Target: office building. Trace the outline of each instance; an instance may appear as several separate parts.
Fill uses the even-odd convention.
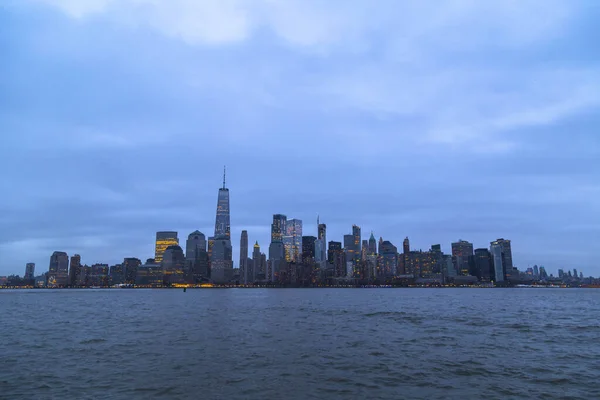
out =
[[[142,264],[141,260],[137,258],[129,257],[131,258],[125,258],[122,264],[123,266],[124,283],[127,284],[132,285],[136,283],[137,275],[138,270]]]
[[[502,247],[500,244],[492,242],[490,249],[490,253],[492,262],[491,264],[493,268],[493,280],[497,283],[504,282],[505,273],[504,272],[504,265]]]
[[[67,253],[58,251],[55,251],[52,255],[50,259],[50,263],[48,272],[48,276],[47,285],[50,287],[65,287],[68,285],[69,259]]]
[[[25,270],[24,279],[30,281],[28,280],[33,280],[35,276],[35,263],[27,263],[26,266]]]
[[[199,256],[199,254],[207,252],[207,245],[206,236],[200,231],[197,230],[188,235],[186,243],[186,252],[185,256],[187,261],[189,265],[192,265]]]
[[[179,245],[178,233],[173,231],[161,231],[156,233],[155,250],[155,262],[159,264],[162,262],[164,251],[170,246]]]
[[[161,262],[161,266],[163,270],[163,280],[166,285],[179,284],[185,283],[185,271],[186,259],[182,248],[177,245],[172,245],[167,248],[163,254],[163,258]]]
[[[300,263],[302,260],[302,221],[298,219],[291,219],[286,222],[286,233],[283,239],[284,247],[286,251],[286,260],[289,262],[293,262]]]
[[[474,250],[475,270],[475,275],[480,281],[489,282],[494,278],[491,273],[492,271],[492,262],[491,255],[488,249],[483,248],[479,248]]]
[[[225,238],[230,240],[230,199],[229,190],[226,186],[226,177],[225,170],[224,168],[223,181],[223,186],[219,189],[217,207],[215,225],[215,230],[214,235],[215,239],[221,239]]]
[[[248,265],[247,267],[248,255],[248,233],[246,230],[242,230],[240,241],[240,259],[239,263],[240,275],[240,279],[243,283],[247,283],[247,273]]]
[[[77,254],[76,254],[71,257],[70,261],[69,278],[69,286],[77,286],[81,272],[81,256]]]
[[[473,244],[467,241],[459,240],[458,242],[452,243],[452,254],[455,265],[455,268],[458,274],[462,276],[466,276],[470,275],[469,261],[473,254]]]
[[[287,234],[286,225],[287,227],[287,217],[282,214],[273,214],[273,221],[271,227],[271,242],[279,242],[283,243],[284,238]]]

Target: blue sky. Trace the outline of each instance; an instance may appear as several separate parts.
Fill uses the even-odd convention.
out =
[[[304,220],[304,234],[315,234],[317,212],[328,226],[328,240],[339,240],[358,223],[366,239],[371,230],[398,245],[409,235],[413,249],[424,249],[437,242],[449,253],[452,240],[465,239],[482,248],[498,237],[513,239],[514,264],[522,270],[537,263],[555,273],[558,268],[577,268],[587,274],[600,275],[596,246],[600,237],[600,52],[597,37],[600,8],[596,1],[510,0],[403,1],[271,0],[4,0],[0,2],[0,138],[2,177],[0,181],[0,275],[23,273],[26,262],[37,262],[37,273],[45,271],[54,249],[81,254],[83,263],[118,263],[125,257],[151,258],[156,230],[178,230],[182,239],[197,228],[209,236],[212,232],[223,164],[227,164],[231,198],[234,259],[237,266],[240,231],[244,229],[267,250],[273,212]]]

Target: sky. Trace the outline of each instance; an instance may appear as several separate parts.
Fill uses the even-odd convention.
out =
[[[315,235],[317,215],[328,227],[327,239],[340,241],[357,224],[366,240],[371,232],[400,246],[407,235],[415,251],[439,243],[447,254],[453,241],[467,240],[482,248],[497,238],[512,239],[514,265],[523,270],[537,263],[556,275],[557,268],[576,268],[587,276],[600,274],[597,252],[600,235],[600,50],[597,41],[600,6],[596,0],[405,0],[164,0],[0,0],[0,275],[23,274],[26,262],[36,262],[36,273],[47,271],[51,253],[56,250],[81,254],[83,263],[120,263],[124,257],[152,258],[156,230],[177,230],[182,241],[197,228],[208,236],[213,234],[217,197],[225,164],[231,199],[232,243],[237,267],[241,229],[267,253],[273,213],[304,220],[304,235]]]

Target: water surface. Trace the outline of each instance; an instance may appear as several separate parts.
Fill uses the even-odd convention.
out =
[[[581,399],[600,398],[600,290],[568,289],[226,289],[174,290],[0,290],[0,399],[201,399],[418,399],[508,398]]]

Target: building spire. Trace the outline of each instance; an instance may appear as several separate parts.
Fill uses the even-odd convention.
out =
[[[224,166],[223,179],[223,189],[227,188],[226,187],[226,166]]]

